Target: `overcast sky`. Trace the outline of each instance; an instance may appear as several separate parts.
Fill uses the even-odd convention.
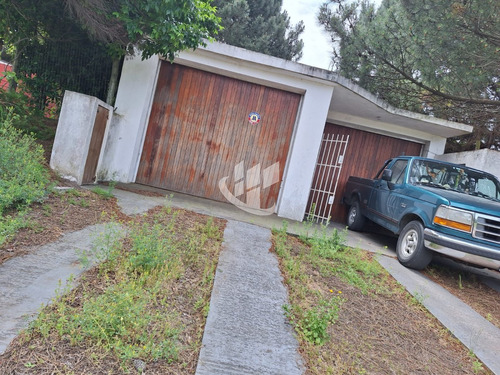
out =
[[[301,36],[304,41],[303,57],[299,62],[304,64],[318,67],[328,69],[330,62],[330,57],[332,49],[329,37],[317,23],[316,18],[320,6],[325,0],[283,0],[283,9],[287,11],[293,25],[303,19],[305,26],[305,31]]]
[[[321,4],[327,0],[283,0],[283,9],[287,11],[293,25],[303,19],[305,26],[305,30],[301,37],[304,41],[303,58],[298,62],[308,65],[328,69],[330,64],[330,58],[332,49],[329,35],[319,26],[316,19]],[[371,3],[380,4],[381,0],[372,0]]]

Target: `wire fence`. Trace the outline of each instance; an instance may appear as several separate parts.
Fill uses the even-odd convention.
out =
[[[45,41],[41,43],[31,43],[20,46],[17,70],[18,77],[21,77],[26,89],[32,96],[36,105],[42,109],[46,108],[49,103],[55,103],[59,108],[65,90],[70,90],[97,97],[102,100],[106,100],[107,89],[111,73],[112,59],[103,46],[86,39],[82,39],[78,41]]]

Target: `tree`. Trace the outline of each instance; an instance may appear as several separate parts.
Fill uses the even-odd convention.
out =
[[[215,13],[215,8],[210,5],[210,0],[144,0],[140,1],[128,0],[45,0],[42,7],[38,0],[4,0],[0,5],[0,12],[5,12],[9,15],[0,22],[0,37],[16,48],[16,58],[22,50],[20,46],[24,43],[37,45],[42,45],[49,41],[65,38],[65,33],[59,33],[62,25],[67,24],[69,29],[83,33],[97,45],[104,46],[113,60],[113,74],[110,84],[110,88],[115,88],[119,69],[119,60],[127,53],[133,53],[135,46],[139,48],[144,59],[159,53],[172,61],[176,53],[184,49],[193,48],[203,44],[219,31],[219,20]],[[110,103],[115,92],[107,96]]]
[[[365,0],[347,3],[343,0],[332,0],[321,7],[318,19],[331,36],[337,46],[333,61],[340,74],[350,78],[395,106],[473,125],[474,135],[449,142],[448,147],[449,151],[458,148],[490,147],[500,149],[500,90],[498,83],[500,76],[500,3],[496,0],[384,0],[379,10]]]
[[[221,24],[224,28],[216,37],[217,41],[289,60],[298,61],[302,56],[303,42],[300,38],[300,34],[304,31],[304,25],[302,21],[293,27],[290,23],[290,19],[286,11],[281,12],[282,0],[214,0],[214,4],[217,8],[217,14],[221,19]]]
[[[88,38],[87,34],[65,14],[64,7],[56,1],[46,1],[43,7],[39,7],[36,2],[29,0],[12,0],[0,2],[0,11],[3,16],[0,21],[0,39],[4,41],[3,56],[11,61],[18,78],[21,78],[22,90],[30,93],[30,106],[45,109],[47,99],[52,101],[61,97],[63,89],[75,90],[100,97],[105,97],[106,87],[111,65],[109,55],[104,47]],[[9,87],[12,92],[16,90],[17,81],[12,76]]]

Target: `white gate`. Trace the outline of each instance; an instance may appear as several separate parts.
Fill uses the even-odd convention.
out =
[[[307,215],[309,220],[322,221],[322,222],[330,220],[333,203],[334,203],[337,186],[341,171],[344,157],[347,147],[349,139],[349,135],[324,134],[323,136],[321,148],[319,153],[309,200]]]

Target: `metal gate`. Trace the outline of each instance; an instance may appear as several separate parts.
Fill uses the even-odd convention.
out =
[[[323,135],[322,143],[316,167],[307,210],[308,220],[322,221],[322,222],[330,220],[339,178],[341,171],[345,154],[349,140],[349,135],[327,134]]]

